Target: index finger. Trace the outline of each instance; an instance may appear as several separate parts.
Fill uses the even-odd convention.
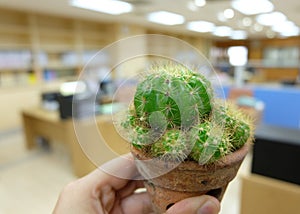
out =
[[[128,179],[133,179],[134,177],[139,175],[135,164],[134,159],[131,153],[127,153],[127,154],[121,156],[105,163],[98,168],[100,169],[108,174],[112,175],[119,178]]]
[[[92,173],[89,175],[92,180],[91,182],[99,185],[108,184],[114,188],[115,189],[120,189],[125,186],[128,182],[128,180],[141,180],[143,179],[138,172],[135,164],[133,156],[129,153],[128,153],[105,163]]]

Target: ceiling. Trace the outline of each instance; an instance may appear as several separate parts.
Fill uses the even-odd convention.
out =
[[[235,30],[246,30],[248,33],[248,38],[252,38],[277,37],[278,35],[270,32],[270,27],[263,27],[261,31],[255,30],[255,16],[247,16],[252,19],[252,24],[250,26],[246,27],[241,24],[241,20],[246,16],[236,10],[233,18],[223,22],[218,20],[218,14],[231,7],[231,0],[207,0],[207,4],[203,7],[200,7],[195,11],[188,10],[187,3],[193,0],[128,0],[125,1],[132,3],[134,7],[134,11],[130,13],[118,15],[110,15],[93,11],[72,7],[69,4],[69,0],[0,0],[0,7],[5,8],[9,8],[27,11],[50,14],[69,17],[85,19],[101,21],[108,21],[128,23],[133,23],[157,29],[166,30],[172,32],[182,32],[187,34],[196,35],[207,37],[213,37],[216,39],[225,39],[222,37],[218,37],[214,36],[210,33],[199,33],[191,31],[186,28],[186,24],[171,26],[167,26],[151,23],[146,20],[146,15],[150,12],[161,10],[164,10],[180,14],[184,16],[187,22],[201,20],[213,22],[217,26],[225,25],[230,27]],[[274,11],[278,11],[283,13],[287,16],[288,20],[293,21],[298,26],[300,26],[300,0],[272,0],[274,7]]]

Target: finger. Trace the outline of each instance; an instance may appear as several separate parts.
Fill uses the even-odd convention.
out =
[[[127,185],[120,190],[118,192],[118,196],[121,198],[127,197],[129,195],[133,194],[134,191],[139,188],[144,188],[144,182],[142,181],[130,181]]]
[[[133,157],[129,152],[128,154],[120,156],[120,157],[113,159],[105,163],[101,166],[99,168],[108,174],[113,175],[116,177],[124,179],[131,179],[136,176],[138,175],[136,167],[134,161]]]
[[[211,196],[206,195],[202,195],[204,196],[201,196],[190,198],[185,199],[174,204],[171,208],[167,210],[166,214],[181,214],[185,213],[194,214],[217,214],[220,210],[220,205],[219,201],[215,198]]]
[[[99,169],[103,171],[101,172],[105,172],[106,176],[105,176],[109,182],[110,185],[116,189],[120,189],[121,188],[126,184],[127,184],[128,180],[132,180],[137,178],[138,176],[139,178],[139,173],[134,162],[133,156],[130,154],[126,154],[126,155],[116,158],[104,164]]]
[[[152,212],[153,211],[152,208],[151,201],[149,197],[148,193],[144,192],[145,193],[137,193],[129,196],[123,199],[121,205],[122,213],[139,213],[144,214],[142,213],[148,214]]]
[[[139,176],[139,174],[135,165],[132,155],[129,152],[128,154],[121,156],[110,161],[104,164],[94,171],[83,178],[85,181],[86,186],[101,187],[104,185],[109,185],[113,187],[114,189],[118,190],[124,187],[128,182],[128,180],[130,180]]]

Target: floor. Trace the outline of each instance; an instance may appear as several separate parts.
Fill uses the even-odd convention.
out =
[[[32,213],[30,214],[51,213],[56,202],[58,196],[62,188],[69,182],[76,179],[71,170],[70,162],[68,153],[65,148],[61,147],[59,143],[54,143],[51,149],[41,142],[37,148],[31,151],[26,150],[22,130],[18,129],[5,133],[0,133],[0,214]],[[239,199],[240,190],[241,176],[249,173],[250,169],[251,156],[249,154],[243,163],[236,178],[231,182],[223,199],[221,214],[239,214],[239,210],[240,198]]]

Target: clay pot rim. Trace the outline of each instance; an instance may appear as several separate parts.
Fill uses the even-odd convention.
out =
[[[250,145],[252,144],[251,141],[247,141],[242,147],[235,151],[225,156],[218,160],[208,164],[201,165],[199,164],[195,161],[187,160],[189,161],[184,161],[179,164],[178,163],[178,162],[162,160],[156,159],[155,161],[158,165],[160,161],[161,162],[165,164],[167,163],[171,165],[179,165],[176,167],[181,168],[185,168],[185,170],[199,170],[199,168],[207,169],[210,168],[210,169],[215,168],[222,168],[229,167],[236,164],[240,163],[244,158],[248,152]],[[146,160],[144,161],[154,158],[150,156],[132,146],[130,150],[134,153],[134,157],[138,159],[139,160]]]

